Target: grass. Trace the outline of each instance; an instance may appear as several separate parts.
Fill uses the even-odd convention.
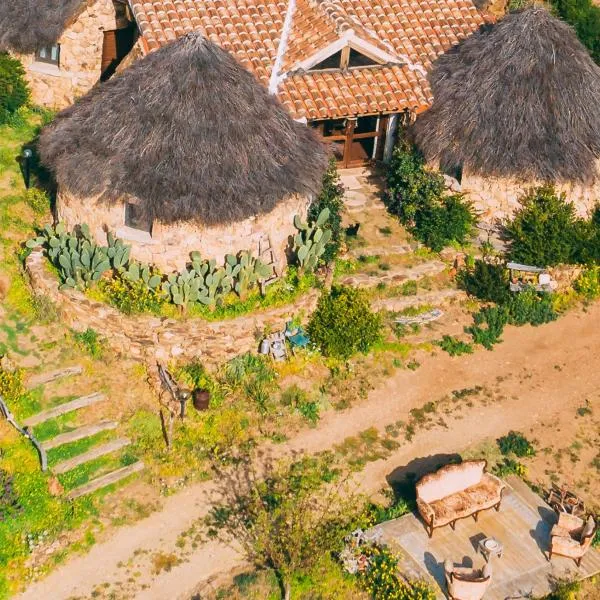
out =
[[[47,454],[48,462],[51,467],[60,462],[67,460],[84,453],[92,448],[108,441],[113,436],[113,432],[109,431],[104,431],[96,434],[49,450]]]
[[[73,430],[77,428],[76,422],[76,414],[72,412],[70,413],[64,414],[34,426],[34,434],[40,442],[46,441],[59,435]]]

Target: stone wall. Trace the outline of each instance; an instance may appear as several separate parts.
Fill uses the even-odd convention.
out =
[[[54,109],[61,109],[69,105],[92,88],[100,80],[103,43],[103,32],[122,28],[125,24],[118,19],[113,0],[82,0],[83,8],[67,27],[58,41],[60,45],[60,67],[35,61],[35,55],[18,55],[25,68],[34,103]]]
[[[470,174],[464,172],[461,184],[457,189],[467,194],[473,203],[477,212],[481,214],[481,219],[486,222],[492,223],[497,220],[505,221],[520,207],[518,200],[531,188],[541,184],[540,182],[529,182],[525,183],[504,179],[490,177],[486,178]],[[578,215],[586,217],[590,215],[593,208],[600,197],[600,183],[590,186],[585,186],[573,184],[564,184],[555,186],[558,192],[564,192],[568,200],[574,204]]]
[[[91,327],[104,336],[115,351],[151,362],[158,360],[166,361],[172,358],[199,359],[208,365],[216,365],[244,352],[256,350],[261,336],[267,326],[273,329],[283,329],[287,320],[300,313],[309,314],[314,310],[319,294],[318,290],[312,290],[290,305],[256,312],[249,315],[216,322],[195,318],[180,320],[156,317],[146,315],[128,316],[107,305],[90,299],[80,292],[72,290],[59,291],[57,279],[47,268],[47,259],[41,249],[32,252],[26,260],[26,267],[35,293],[47,296],[55,303],[65,323],[79,332]]]
[[[132,247],[132,256],[142,262],[154,264],[167,273],[184,268],[192,251],[200,251],[204,258],[217,260],[217,264],[223,263],[226,254],[235,254],[241,250],[248,250],[258,256],[260,240],[269,237],[275,253],[276,265],[281,273],[287,263],[286,252],[290,239],[297,232],[293,224],[293,219],[296,214],[306,217],[309,200],[299,196],[293,196],[281,202],[268,214],[251,217],[243,221],[225,225],[209,227],[187,223],[182,223],[170,226],[154,222],[151,235],[125,226],[125,204],[110,205],[90,199],[82,200],[64,192],[60,192],[57,199],[57,217],[70,229],[82,223],[87,224],[98,243],[106,245],[106,230],[110,231]]]

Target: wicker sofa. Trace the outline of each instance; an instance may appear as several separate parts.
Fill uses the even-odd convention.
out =
[[[484,460],[466,461],[459,464],[448,465],[429,475],[422,478],[416,485],[417,501],[418,510],[425,523],[429,538],[433,535],[433,529],[449,524],[454,529],[457,520],[472,516],[477,520],[478,513],[484,510],[492,508],[499,510],[505,485],[500,479],[484,471],[488,463]]]

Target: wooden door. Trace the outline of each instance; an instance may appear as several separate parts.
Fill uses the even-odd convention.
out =
[[[104,32],[101,66],[101,81],[105,81],[111,77],[120,63],[133,47],[135,40],[135,26],[131,25],[125,28]]]

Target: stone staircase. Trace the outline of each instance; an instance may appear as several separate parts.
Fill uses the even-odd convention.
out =
[[[115,436],[111,439],[99,441],[86,450],[74,456],[56,462],[49,470],[57,476],[66,474],[75,469],[100,458],[115,456],[132,443],[128,438]],[[42,425],[50,420],[61,416],[79,412],[108,400],[107,396],[101,392],[94,392],[59,404],[35,414],[24,420],[24,425],[30,428]],[[115,431],[119,426],[118,422],[110,420],[98,420],[58,434],[40,443],[45,452],[105,432]],[[68,491],[66,498],[71,499],[77,498],[116,483],[146,468],[141,460],[135,462],[100,475]],[[33,375],[27,380],[26,385],[30,390],[69,377],[78,377],[83,371],[80,365],[59,370]]]

